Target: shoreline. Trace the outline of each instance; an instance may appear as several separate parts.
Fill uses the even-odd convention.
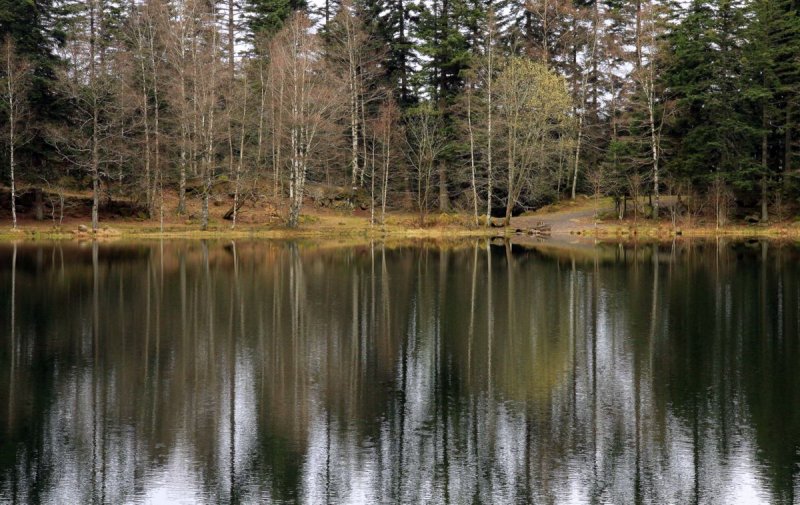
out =
[[[167,222],[162,229],[157,222],[110,220],[101,223],[97,232],[79,229],[87,224],[77,219],[57,228],[49,223],[24,221],[15,231],[8,225],[0,227],[0,242],[28,241],[147,240],[220,240],[233,239],[278,240],[337,240],[345,242],[372,240],[446,240],[472,238],[505,238],[524,237],[537,240],[571,241],[622,241],[669,242],[682,239],[713,239],[720,238],[800,241],[800,223],[777,223],[769,225],[753,225],[733,224],[718,228],[713,226],[699,225],[673,227],[671,223],[600,221],[596,224],[588,222],[572,223],[567,227],[559,226],[558,213],[544,213],[529,216],[529,219],[555,220],[550,235],[538,236],[514,232],[518,229],[530,229],[524,222],[514,222],[508,227],[478,227],[468,224],[472,217],[465,214],[447,214],[431,218],[430,224],[420,228],[408,215],[396,215],[385,225],[370,225],[367,218],[349,215],[316,215],[296,229],[273,225],[241,224],[234,229],[216,224],[204,232],[193,225]]]
[[[728,225],[718,228],[712,226],[698,225],[673,229],[671,225],[650,223],[634,226],[619,225],[606,222],[601,224],[596,228],[583,228],[573,234],[600,240],[624,240],[641,239],[647,241],[667,242],[677,239],[711,239],[724,238],[743,239],[800,240],[800,227],[777,224],[773,225],[744,225],[740,224]]]
[[[0,243],[53,241],[58,242],[85,242],[89,241],[112,242],[116,241],[203,240],[306,240],[326,242],[361,243],[368,241],[392,241],[415,240],[446,241],[470,239],[522,239],[556,243],[579,242],[654,242],[665,243],[684,240],[712,240],[719,239],[746,240],[750,239],[775,241],[800,242],[800,231],[788,231],[781,229],[754,230],[737,228],[728,228],[709,232],[706,228],[683,230],[681,234],[665,233],[661,230],[646,228],[633,232],[605,230],[582,230],[566,233],[556,233],[546,236],[534,236],[513,232],[513,228],[465,229],[414,229],[383,231],[367,229],[342,233],[335,230],[291,229],[245,230],[210,230],[204,231],[174,230],[156,231],[109,228],[99,230],[97,234],[90,232],[75,232],[67,230],[34,230],[0,231]]]
[[[101,224],[97,232],[81,231],[74,227],[20,226],[15,231],[9,227],[0,228],[0,242],[27,241],[82,241],[99,240],[103,241],[124,240],[218,240],[235,239],[290,240],[310,239],[327,240],[337,239],[342,241],[424,239],[446,240],[451,239],[500,237],[507,235],[506,229],[500,228],[439,226],[421,227],[408,227],[395,225],[381,226],[371,226],[367,223],[363,226],[348,225],[340,227],[305,225],[295,229],[283,227],[263,227],[248,225],[232,229],[228,227],[213,227],[204,231],[193,227],[176,225],[165,226],[163,230],[150,224],[112,223]]]

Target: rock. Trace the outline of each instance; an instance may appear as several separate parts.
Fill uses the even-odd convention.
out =
[[[753,224],[760,222],[760,220],[759,216],[755,214],[753,214],[745,216],[744,220],[746,223]]]
[[[78,231],[83,233],[87,233],[90,231],[88,227],[85,225],[82,224],[78,226]]]

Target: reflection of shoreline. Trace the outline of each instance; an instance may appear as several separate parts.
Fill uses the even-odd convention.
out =
[[[644,262],[651,262],[654,254],[658,256],[660,262],[675,262],[683,257],[709,253],[720,254],[734,252],[739,255],[744,254],[754,257],[760,256],[764,246],[772,253],[778,251],[800,259],[800,252],[795,242],[766,239],[750,239],[730,237],[716,239],[696,238],[686,238],[669,241],[647,240],[616,240],[612,239],[596,240],[591,238],[567,237],[561,236],[549,238],[540,238],[521,236],[514,236],[510,241],[515,250],[527,251],[536,251],[544,257],[562,260],[576,261],[580,263],[592,263],[596,262],[610,264]]]
[[[306,242],[151,243],[129,249],[105,245],[74,250],[60,245],[20,246],[16,268],[0,246],[0,285],[16,284],[14,308],[0,298],[0,314],[14,313],[16,344],[0,340],[0,371],[13,356],[16,372],[0,375],[0,415],[4,437],[24,468],[65,465],[65,472],[51,478],[15,471],[19,465],[0,460],[0,495],[13,485],[31,492],[87,492],[76,501],[124,498],[162,490],[167,476],[209,502],[241,500],[340,501],[359,496],[375,502],[499,502],[584,500],[671,502],[689,496],[730,498],[731,484],[745,482],[761,496],[784,496],[794,475],[793,441],[800,440],[800,422],[791,416],[798,385],[790,371],[798,355],[794,312],[800,293],[797,249],[765,243],[612,244],[589,250],[546,243],[530,250],[513,244],[459,243],[448,246],[328,248]],[[769,413],[788,404],[778,427]],[[15,393],[13,413],[7,411],[7,390]]]

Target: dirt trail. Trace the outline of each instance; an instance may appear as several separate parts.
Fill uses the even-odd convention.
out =
[[[544,209],[531,215],[512,218],[511,225],[518,228],[530,228],[541,222],[550,225],[552,234],[568,234],[572,232],[593,228],[595,224],[595,213],[605,217],[614,212],[614,204],[610,198],[601,198],[597,205],[592,199],[579,197],[577,201],[565,201],[559,204],[562,208],[555,210]],[[677,201],[676,197],[668,195],[663,195],[660,200],[661,208],[665,211],[675,205]],[[600,228],[607,227],[611,221],[597,223]],[[628,212],[629,217],[632,211],[629,203]],[[645,203],[643,198],[641,205]]]
[[[512,218],[511,223],[512,227],[523,228],[529,228],[541,223],[551,225],[551,234],[566,234],[593,226],[596,209],[593,207],[581,207],[576,209],[570,209],[518,217]],[[600,214],[613,210],[613,206],[601,206],[600,210]]]

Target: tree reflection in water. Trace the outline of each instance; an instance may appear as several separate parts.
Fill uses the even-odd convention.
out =
[[[796,499],[800,413],[800,378],[797,374],[800,271],[797,247],[759,243],[618,244],[582,249],[475,243],[394,247],[376,243],[347,249],[283,242],[170,242],[129,245],[15,244],[0,247],[0,339],[0,434],[0,503],[228,502],[385,503],[602,503],[793,503]]]

